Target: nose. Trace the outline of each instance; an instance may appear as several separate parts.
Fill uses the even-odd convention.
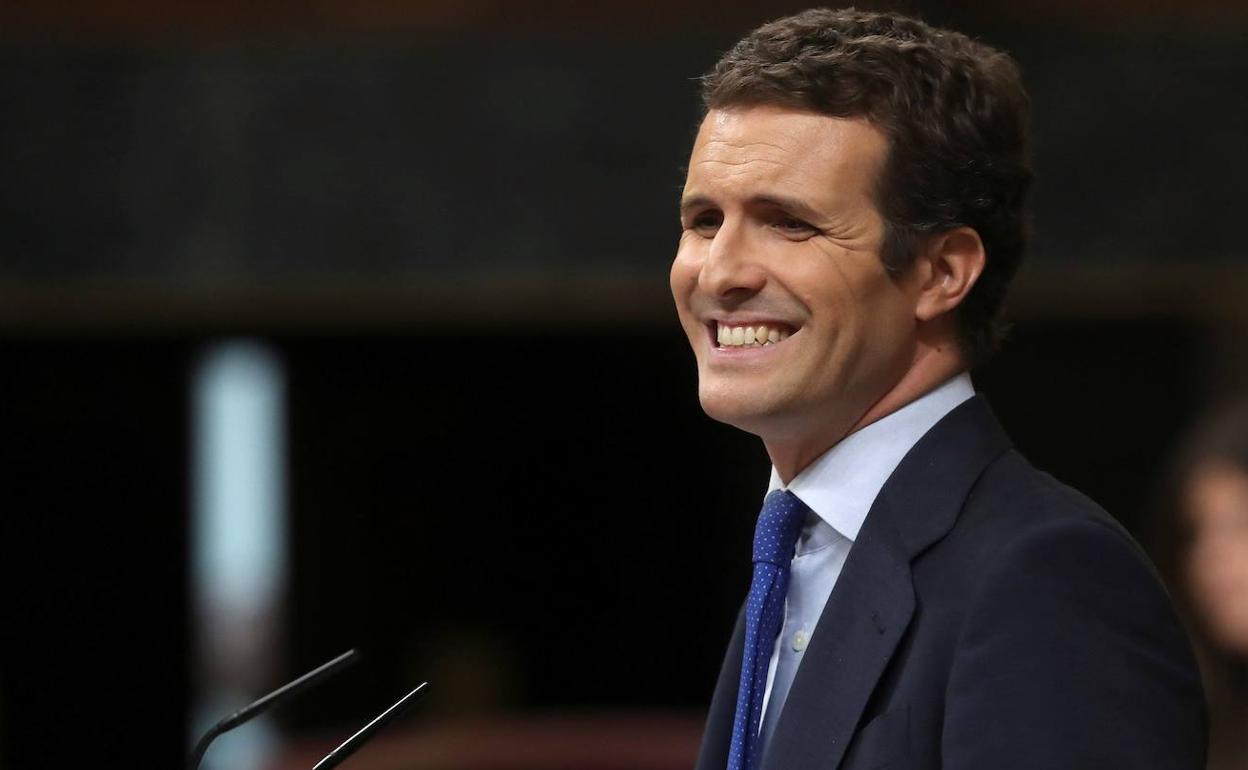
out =
[[[766,283],[766,272],[759,260],[748,230],[741,222],[726,219],[717,231],[709,247],[698,277],[698,286],[703,293],[723,299],[742,298],[750,296],[760,291]]]

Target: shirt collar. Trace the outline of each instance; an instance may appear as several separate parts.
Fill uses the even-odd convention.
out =
[[[817,516],[850,541],[854,541],[877,495],[898,464],[923,435],[953,409],[975,394],[969,375],[964,372],[912,402],[851,434],[829,449],[803,470],[786,487],[773,466],[768,491],[787,489],[805,503]]]

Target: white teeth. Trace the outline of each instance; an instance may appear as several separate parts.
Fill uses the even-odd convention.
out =
[[[786,339],[790,336],[789,332],[763,325],[739,326],[730,326],[722,324],[717,324],[716,338],[719,345],[729,347],[758,346],[774,344]]]

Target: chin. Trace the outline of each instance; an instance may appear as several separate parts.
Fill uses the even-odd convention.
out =
[[[737,389],[701,385],[699,389],[699,401],[704,412],[714,420],[730,425],[741,430],[761,437],[767,433],[767,426],[777,421],[778,405],[759,398],[756,394]]]

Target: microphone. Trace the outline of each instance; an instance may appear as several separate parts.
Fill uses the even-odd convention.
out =
[[[249,721],[278,703],[294,696],[334,674],[338,673],[357,661],[359,653],[353,649],[344,653],[271,692],[218,722],[200,737],[189,757],[188,766],[191,770],[196,770],[212,741],[219,736]]]
[[[419,698],[415,696],[422,695],[429,682],[423,682],[375,718],[323,758],[314,766],[312,770],[329,770],[336,767],[362,747],[373,735],[399,716]]]

